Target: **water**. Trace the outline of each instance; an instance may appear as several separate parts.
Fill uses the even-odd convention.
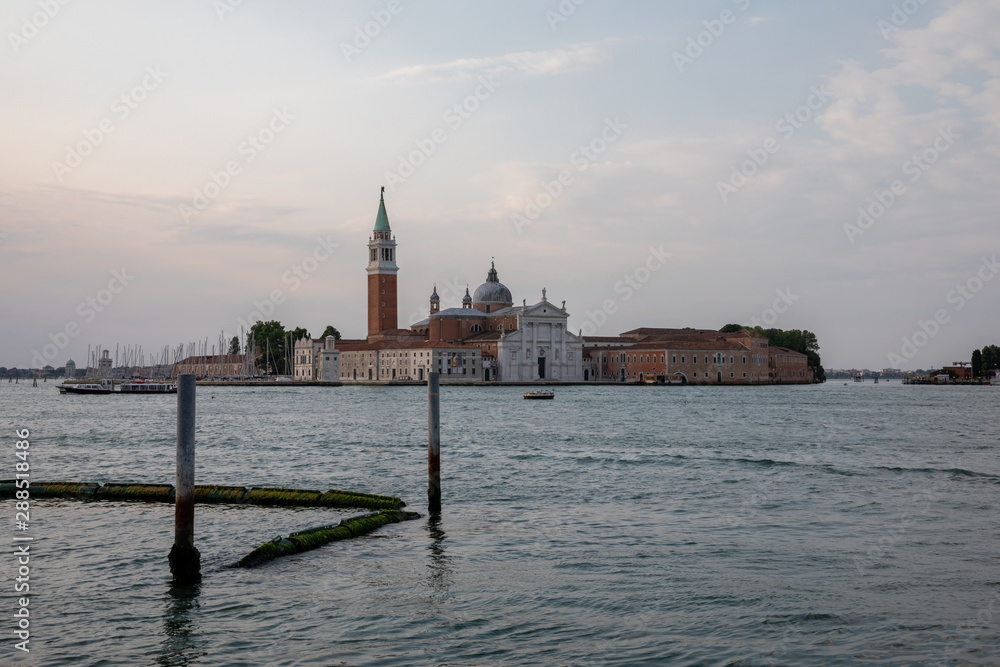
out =
[[[344,510],[198,506],[195,525],[205,579],[195,594],[171,590],[166,557],[173,539],[171,505],[35,500],[32,512],[31,654],[13,651],[13,617],[2,613],[3,664],[76,665],[295,665],[532,664],[821,665],[1000,664],[1000,476],[996,388],[952,388],[831,384],[814,387],[714,388],[593,387],[559,388],[555,401],[523,401],[520,388],[442,388],[442,462],[445,512],[438,523],[422,518],[246,571],[226,568],[264,540],[357,513]],[[270,389],[198,387],[197,483],[351,489],[399,496],[426,515],[426,389],[369,387]],[[176,399],[168,396],[58,396],[54,385],[0,384],[0,479],[14,477],[14,427],[31,429],[31,472],[34,480],[173,482]],[[13,612],[14,562],[0,557],[4,609]],[[14,501],[6,501],[8,538],[14,535]]]

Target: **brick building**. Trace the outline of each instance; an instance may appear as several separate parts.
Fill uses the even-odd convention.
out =
[[[807,356],[784,348],[771,348],[767,338],[747,329],[730,333],[721,333],[715,330],[640,328],[622,334],[618,337],[586,337],[585,377],[589,380],[611,382],[676,382],[684,384],[751,384],[812,382]]]
[[[186,374],[194,374],[198,379],[209,378],[233,378],[251,376],[253,372],[245,354],[236,354],[234,355],[206,355],[189,357],[178,362],[175,368],[175,376]]]

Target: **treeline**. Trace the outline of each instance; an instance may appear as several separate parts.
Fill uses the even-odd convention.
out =
[[[767,337],[771,346],[784,347],[806,355],[808,359],[809,366],[813,368],[817,382],[826,382],[826,374],[821,362],[821,358],[818,352],[820,348],[816,334],[806,330],[795,330],[765,329],[760,326],[748,326],[733,324],[728,324],[719,331],[723,333],[732,333],[747,329]]]
[[[1000,369],[1000,347],[993,345],[987,345],[981,349],[977,349],[972,353],[971,362],[972,377],[975,379],[991,376],[995,370]]]
[[[251,327],[247,337],[247,349],[250,349],[251,342],[260,351],[255,364],[262,370],[278,375],[291,375],[294,368],[294,345],[296,341],[304,337],[311,338],[308,330],[302,327],[287,329],[278,321],[273,320],[265,322],[258,321]],[[320,337],[324,339],[332,335],[336,340],[341,340],[341,334],[334,326],[328,325]],[[238,339],[234,339],[232,346],[238,348]]]

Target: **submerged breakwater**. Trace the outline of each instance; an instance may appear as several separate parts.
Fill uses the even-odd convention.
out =
[[[206,486],[195,485],[195,503],[250,504],[301,507],[333,507],[387,509],[400,509],[406,505],[400,498],[332,489],[324,493],[319,491],[268,487]],[[118,483],[36,482],[29,486],[29,494],[36,498],[65,498],[81,500],[127,500],[171,503],[175,501],[175,486],[162,484]],[[0,498],[14,498],[17,490],[14,480],[0,481]]]
[[[361,536],[371,532],[384,525],[407,520],[414,520],[420,518],[419,513],[394,510],[383,510],[382,512],[346,519],[337,524],[318,527],[292,533],[287,539],[279,537],[258,547],[237,562],[234,567],[255,567],[280,557],[313,550],[332,542]]]

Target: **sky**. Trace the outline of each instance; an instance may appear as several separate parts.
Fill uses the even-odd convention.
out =
[[[0,366],[84,364],[89,346],[141,345],[150,357],[164,346],[230,337],[260,316],[319,335],[330,324],[352,339],[366,335],[366,250],[382,189],[398,246],[400,327],[426,317],[435,284],[446,309],[484,281],[492,260],[516,302],[565,301],[571,330],[607,337],[640,326],[714,328],[736,323],[816,332],[825,368],[930,368],[969,358],[973,349],[1000,342],[1000,229],[996,222],[1000,172],[1000,4],[990,0],[684,1],[510,0],[491,2],[183,0],[138,3],[121,0],[7,0],[0,13]]]

